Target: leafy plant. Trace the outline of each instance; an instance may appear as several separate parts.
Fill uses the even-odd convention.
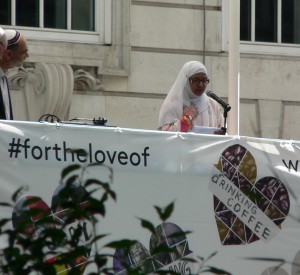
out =
[[[121,251],[121,256],[127,255],[139,244],[137,240],[123,239],[105,243],[105,238],[109,235],[97,233],[96,226],[100,219],[105,219],[106,213],[106,203],[110,201],[117,202],[117,194],[112,190],[113,172],[111,168],[98,164],[90,164],[83,166],[75,164],[69,166],[62,170],[61,177],[61,182],[52,199],[51,209],[45,204],[41,198],[33,196],[22,196],[29,190],[23,186],[12,195],[12,204],[2,203],[0,207],[11,207],[13,214],[12,218],[5,218],[0,221],[0,237],[5,240],[6,246],[0,250],[0,274],[45,274],[50,275],[63,274],[76,275],[82,274],[86,268],[90,268],[89,275],[100,274],[114,274],[114,270],[109,263],[113,255],[101,252],[106,248]],[[227,272],[207,265],[207,261],[216,254],[214,254],[205,259],[198,256],[197,261],[199,267],[196,274],[204,273],[219,274],[230,274]],[[105,182],[93,177],[85,179],[88,170],[98,166],[105,167],[109,172],[109,180]],[[124,274],[136,275],[147,274],[145,265],[128,265],[125,258],[120,257],[120,261],[125,269]],[[170,218],[174,210],[175,204],[173,202],[163,208],[153,206],[163,224]],[[173,253],[172,249],[163,244],[153,249],[149,260],[158,258],[164,253]],[[157,234],[155,226],[149,221],[139,217],[142,229],[148,230],[153,235]],[[182,273],[172,270],[158,270],[154,274],[180,274]],[[191,232],[176,232],[168,237],[172,238],[178,238]],[[186,257],[186,261],[195,263],[197,260]],[[13,223],[13,229],[8,224]]]

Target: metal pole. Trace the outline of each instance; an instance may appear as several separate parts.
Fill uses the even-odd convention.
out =
[[[239,51],[240,35],[240,0],[228,0],[229,6],[229,46],[228,69],[228,79],[229,77],[228,85],[228,101],[232,108],[228,115],[228,135],[239,135],[239,92],[240,84],[239,86],[240,78],[240,55]]]

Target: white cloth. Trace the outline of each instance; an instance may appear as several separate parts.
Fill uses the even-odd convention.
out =
[[[5,50],[7,47],[7,43],[8,43],[6,35],[4,30],[0,27],[0,43]]]
[[[0,70],[0,89],[2,93],[3,102],[5,107],[5,113],[7,121],[12,119],[10,116],[10,102],[9,97],[8,84],[7,79],[1,67]]]
[[[197,107],[199,111],[199,115],[194,119],[193,124],[194,126],[217,127],[219,128],[223,126],[223,122],[224,120],[220,110],[219,104],[204,93],[200,96],[195,95],[190,88],[189,78],[194,75],[201,72],[208,75],[205,66],[201,62],[195,61],[190,61],[185,63],[180,71],[167,96],[162,105],[159,116],[158,124],[158,128],[173,131],[180,131],[180,120],[183,116],[183,109],[184,105],[188,107],[192,104]],[[169,128],[162,127],[168,124],[173,126]]]
[[[18,43],[20,39],[21,35],[19,34],[21,33],[15,30],[10,29],[6,29],[5,32],[7,40],[8,47],[9,46],[10,46]]]

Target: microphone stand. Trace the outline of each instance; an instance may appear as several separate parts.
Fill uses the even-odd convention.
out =
[[[232,106],[228,105],[222,109],[224,109],[223,115],[224,119],[224,127],[220,127],[222,128],[220,129],[224,131],[224,134],[226,134],[227,128],[226,129],[227,119],[227,115],[231,108],[231,107]]]

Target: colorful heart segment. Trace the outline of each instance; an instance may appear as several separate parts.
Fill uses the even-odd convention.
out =
[[[246,148],[239,144],[235,144],[224,150],[215,167],[245,195],[253,205],[262,211],[266,217],[272,221],[278,228],[282,224],[289,212],[290,204],[288,192],[283,183],[275,177],[271,176],[264,177],[256,181],[258,167],[252,154]],[[221,201],[222,200],[214,195],[213,202],[216,222],[218,229],[222,245],[239,245],[251,243],[260,239],[242,220]]]

